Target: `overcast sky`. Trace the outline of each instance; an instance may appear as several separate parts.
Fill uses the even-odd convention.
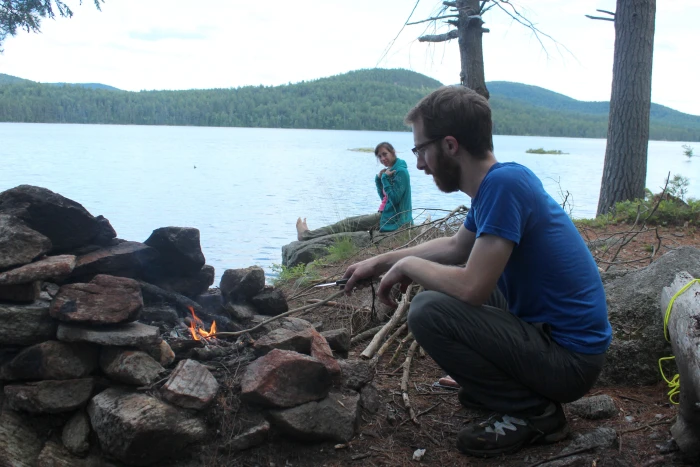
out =
[[[107,0],[99,13],[90,1],[66,0],[74,8],[74,18],[43,22],[41,35],[22,32],[6,40],[0,60],[0,72],[42,82],[99,82],[127,90],[223,88],[251,85],[276,85],[315,79],[362,68],[406,68],[428,75],[446,84],[458,82],[460,65],[457,41],[437,44],[420,43],[415,39],[426,32],[426,24],[401,28],[416,4],[414,0],[203,0],[198,2],[175,0]],[[503,80],[536,85],[582,100],[610,100],[614,37],[613,22],[588,20],[584,14],[596,14],[595,9],[615,10],[615,0],[512,0],[540,29],[558,42],[543,37],[544,50],[531,32],[494,7],[484,18],[491,33],[483,35],[486,81]],[[652,101],[688,113],[700,115],[700,58],[697,22],[700,17],[700,0],[657,0]],[[430,17],[442,3],[436,0],[420,0],[411,20],[416,21]]]

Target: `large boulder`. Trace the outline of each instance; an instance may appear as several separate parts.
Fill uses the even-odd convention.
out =
[[[295,352],[275,349],[263,357],[257,359],[247,367],[241,382],[241,399],[248,402],[270,407],[291,407],[324,398],[327,394],[332,382],[330,373],[322,363],[312,357]]]
[[[209,288],[213,283],[215,278],[215,270],[213,266],[205,265],[198,271],[184,275],[171,277],[161,276],[149,278],[149,281],[155,285],[165,290],[177,293],[193,299],[202,294],[206,293]]]
[[[343,233],[333,234],[305,241],[295,241],[282,247],[282,264],[287,267],[293,267],[302,264],[307,264],[315,260],[328,254],[328,248],[336,242],[344,239],[349,238],[356,247],[361,248],[368,246],[371,242],[371,235],[367,232],[349,232]]]
[[[82,379],[56,381],[48,380],[24,384],[12,384],[4,386],[4,394],[11,408],[32,413],[58,413],[69,412],[84,405],[90,398],[94,385],[94,381],[91,377]]]
[[[50,239],[53,245],[52,252],[61,252],[87,245],[97,235],[100,229],[98,220],[87,211],[82,205],[44,188],[28,185],[22,185],[0,193],[0,213],[13,215],[21,219],[32,229],[42,234]]]
[[[305,441],[315,441],[330,440],[343,443],[350,441],[354,435],[357,425],[359,412],[358,408],[360,396],[356,393],[342,393],[333,391],[324,400],[309,402],[299,406],[287,409],[270,411],[270,418],[274,426],[281,432],[293,438]]]
[[[203,441],[207,434],[205,422],[184,411],[145,394],[132,393],[111,387],[96,396],[88,404],[88,412],[92,426],[98,437],[103,451],[125,463],[140,466],[149,465],[158,461],[178,454],[179,450],[192,443]]]
[[[289,310],[288,304],[284,293],[279,289],[276,289],[268,291],[264,291],[251,298],[251,303],[260,314],[271,316],[276,316],[286,312]]]
[[[645,268],[624,272],[614,272],[602,274],[607,299],[609,316],[613,331],[613,340],[607,353],[606,362],[598,381],[599,385],[645,385],[654,384],[661,380],[658,365],[658,358],[670,355],[670,345],[666,342],[663,331],[663,323],[659,308],[662,288],[670,285],[679,271],[687,271],[695,277],[700,277],[700,250],[690,247],[681,247],[662,256]]]
[[[52,246],[50,239],[38,232],[30,228],[17,218],[9,215],[0,214],[0,270],[15,266],[28,264],[35,258],[51,250]]]
[[[247,301],[264,290],[265,282],[265,277],[263,269],[256,266],[240,269],[229,269],[225,271],[220,282],[220,289],[225,301],[238,303]]]
[[[205,265],[205,258],[202,252],[200,242],[200,233],[198,229],[185,227],[164,227],[154,230],[144,243],[158,251],[157,265],[163,275],[168,276],[175,276],[183,274],[190,274],[198,272]]]
[[[10,305],[0,303],[0,346],[7,345],[29,345],[56,338],[57,325],[56,321],[51,318],[49,311],[49,303],[41,301],[28,305]]]
[[[91,374],[93,370],[97,368],[98,356],[98,348],[89,344],[79,343],[68,343],[56,341],[47,341],[25,348],[11,360],[7,367],[11,379],[18,380],[62,380],[83,378]]]
[[[180,362],[170,376],[168,380],[161,389],[161,393],[164,399],[183,408],[199,410],[203,409],[211,403],[218,392],[219,386],[216,380],[206,367],[194,360],[187,359]]]
[[[97,275],[89,284],[82,283],[72,284],[62,286],[51,304],[50,312],[52,317],[62,321],[71,322],[87,323],[97,325],[107,325],[133,321],[137,319],[143,306],[140,283],[132,279],[105,275]]]
[[[43,281],[52,278],[61,278],[70,274],[74,269],[76,262],[76,257],[72,255],[62,255],[60,256],[51,256],[39,261],[29,264],[1,273],[0,274],[0,285],[24,284],[36,281]]]
[[[298,331],[282,328],[275,329],[262,337],[256,340],[253,346],[254,350],[256,356],[262,356],[267,354],[274,349],[285,350],[289,350],[304,354],[310,354],[312,340],[316,332],[311,326]]]
[[[154,358],[144,351],[126,349],[117,347],[104,347],[101,352],[100,357],[100,367],[107,377],[118,382],[140,386],[145,386],[154,383],[165,369]]]
[[[137,242],[126,241],[116,245],[103,248],[78,256],[73,272],[70,277],[75,280],[84,280],[89,279],[98,274],[107,274],[115,276],[134,278],[141,278],[146,268],[158,255],[156,250],[144,244]]]

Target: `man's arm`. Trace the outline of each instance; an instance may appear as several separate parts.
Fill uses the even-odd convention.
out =
[[[367,279],[375,278],[391,269],[395,264],[404,258],[411,257],[420,258],[428,262],[433,262],[448,265],[463,264],[469,258],[475,243],[476,237],[475,233],[468,230],[462,225],[454,236],[435,239],[411,248],[389,252],[352,265],[347,270],[344,277],[348,279],[345,289],[347,293],[351,293],[357,282]]]
[[[395,283],[407,284],[414,281],[427,289],[441,292],[475,306],[479,306],[486,302],[494,289],[509,259],[514,246],[513,242],[494,235],[482,235],[475,242],[467,263],[465,267],[448,266],[417,257],[407,256],[397,261],[382,279],[378,292],[379,298],[385,303],[393,305],[393,300],[388,293]]]

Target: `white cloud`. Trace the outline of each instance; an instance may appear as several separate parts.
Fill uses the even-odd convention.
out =
[[[456,40],[446,44],[420,44],[415,38],[426,31],[425,25],[407,26],[384,56],[415,4],[398,0],[313,0],[252,2],[236,0],[210,0],[196,4],[179,0],[107,0],[99,13],[90,2],[74,6],[74,18],[43,22],[41,34],[22,33],[6,40],[0,60],[0,72],[44,82],[100,82],[128,90],[212,88],[262,84],[273,85],[309,80],[357,69],[377,66],[409,68],[450,84],[459,81],[459,55]],[[541,0],[534,2],[521,1],[529,18],[560,44],[544,38],[545,52],[531,32],[494,8],[484,17],[491,32],[484,36],[486,80],[504,80],[536,85],[583,100],[609,100],[612,75],[614,28],[611,22],[587,20],[584,14],[596,14],[596,8],[614,10],[615,0],[579,0],[572,2]],[[700,2],[693,0],[658,1],[652,100],[688,113],[700,114],[700,94],[695,89],[696,78],[700,73],[697,57],[694,19],[700,17]],[[421,0],[411,20],[421,20],[435,13],[442,2]]]

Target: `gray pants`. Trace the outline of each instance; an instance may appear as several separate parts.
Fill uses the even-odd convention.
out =
[[[439,292],[427,291],[418,294],[412,301],[408,317],[409,328],[418,342],[443,370],[447,372],[466,391],[465,396],[476,404],[498,413],[524,417],[541,413],[551,401],[570,402],[580,398],[590,390],[601,371],[606,354],[590,355],[577,353],[566,349],[552,340],[547,323],[529,324],[510,313],[505,298],[497,289],[484,306],[475,307]]]
[[[367,231],[377,230],[379,227],[381,212],[377,212],[369,215],[363,215],[346,218],[334,224],[316,229],[305,231],[302,235],[302,240],[304,241],[333,234],[346,232]]]

